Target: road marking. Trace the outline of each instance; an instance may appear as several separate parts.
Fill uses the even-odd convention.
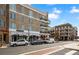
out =
[[[51,52],[43,54],[41,55],[46,55],[56,52],[65,48],[63,44],[62,46],[56,46],[48,48],[44,48],[42,49],[29,52],[18,54],[21,55],[25,55],[37,52],[41,52],[40,51],[52,48],[60,47],[60,48]],[[66,44],[65,43],[65,45],[66,45]]]
[[[56,50],[55,50],[51,52],[44,54],[42,55],[48,55],[59,51],[64,49],[66,48],[61,48]]]
[[[67,55],[71,55],[77,52],[78,51],[72,50],[69,52],[64,54]]]
[[[54,47],[46,48],[34,51],[23,53],[18,55],[24,55],[33,53],[37,52],[48,49],[59,47],[62,47],[60,46],[56,46]]]

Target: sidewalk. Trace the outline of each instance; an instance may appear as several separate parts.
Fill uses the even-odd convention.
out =
[[[79,42],[75,42],[77,43],[68,44],[63,46],[65,48],[73,49],[74,50],[79,50]]]
[[[2,45],[0,48],[7,48],[8,47],[7,43],[6,45]]]

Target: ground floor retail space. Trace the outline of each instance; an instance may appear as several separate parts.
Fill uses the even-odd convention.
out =
[[[25,39],[29,41],[32,41],[38,39],[39,35],[40,36],[39,32],[35,33],[37,32],[29,32],[31,33],[25,32],[20,32],[10,31],[9,34],[9,41],[11,42],[12,41],[16,41],[20,39]]]
[[[49,38],[49,36],[45,34],[42,34],[38,32],[29,32],[31,33],[25,32],[20,32],[14,31],[10,31],[8,32],[0,32],[0,43],[4,43],[8,44],[9,42],[16,41],[20,39],[25,39],[29,41],[32,41],[40,39],[44,40]]]
[[[49,35],[48,34],[44,34],[37,32],[33,32],[33,31],[29,33],[27,32],[11,32],[13,31],[9,32],[9,36],[10,42],[12,41],[16,41],[20,39],[25,39],[29,41],[32,41],[40,39],[44,40],[49,39]]]

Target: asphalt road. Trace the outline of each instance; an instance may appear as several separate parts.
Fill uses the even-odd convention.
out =
[[[42,49],[47,48],[58,46],[65,45],[63,44],[68,44],[73,42],[75,41],[62,41],[60,42],[55,43],[51,44],[47,44],[37,45],[23,46],[12,47],[4,48],[0,48],[0,55],[16,55],[27,52],[38,50]],[[61,54],[60,52],[59,54]]]

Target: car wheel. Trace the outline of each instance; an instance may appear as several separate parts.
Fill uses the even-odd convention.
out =
[[[14,44],[13,47],[16,47],[18,45]]]

